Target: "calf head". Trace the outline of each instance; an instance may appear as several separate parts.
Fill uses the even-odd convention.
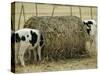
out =
[[[83,21],[84,25],[88,26],[87,27],[87,30],[86,28],[88,35],[90,35],[91,29],[91,25],[93,25],[93,22],[91,21]]]

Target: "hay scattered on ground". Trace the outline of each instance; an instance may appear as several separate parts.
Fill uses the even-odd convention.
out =
[[[93,57],[86,58],[80,59],[82,58],[74,59],[60,60],[58,61],[60,62],[51,61],[53,62],[41,62],[41,64],[39,65],[32,64],[28,65],[27,66],[23,68],[24,67],[18,66],[16,68],[16,73],[20,73],[33,72],[41,72],[56,71],[61,71],[74,70],[89,69],[93,69],[97,68],[97,59],[94,55]]]

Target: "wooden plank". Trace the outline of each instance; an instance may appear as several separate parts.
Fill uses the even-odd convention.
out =
[[[60,4],[54,3],[50,4],[52,3],[47,3],[35,2],[27,2],[19,1],[15,1],[13,2],[22,3],[20,2],[27,3],[31,3],[29,4],[34,3],[40,4],[51,5],[57,5],[64,6],[68,6],[79,7],[79,6],[84,7],[90,7],[97,8],[97,6],[87,5],[77,5],[65,4]]]

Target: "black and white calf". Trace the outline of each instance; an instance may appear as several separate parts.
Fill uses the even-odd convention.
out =
[[[21,29],[17,31],[14,33],[12,33],[11,42],[11,43],[15,43],[15,62],[18,63],[18,60],[20,62],[22,66],[25,66],[24,57],[24,53],[25,55],[26,50],[33,50],[34,54],[34,59],[36,62],[37,58],[37,54],[38,56],[39,61],[41,61],[41,48],[43,47],[44,41],[43,36],[39,30],[26,28],[25,29]],[[35,49],[36,48],[38,49]]]
[[[96,32],[96,21],[94,20],[83,20],[84,25],[88,26],[87,27],[87,33],[90,35],[94,35]]]
[[[94,47],[96,44],[97,34],[96,36],[97,32],[96,33],[97,28],[97,24],[95,20],[83,20],[83,22],[86,27],[87,32],[90,38],[90,40],[86,42],[86,47],[88,50],[92,50],[91,49],[96,47]]]

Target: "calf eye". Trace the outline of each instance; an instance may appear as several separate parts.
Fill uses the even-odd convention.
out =
[[[29,37],[29,35],[26,36]]]

